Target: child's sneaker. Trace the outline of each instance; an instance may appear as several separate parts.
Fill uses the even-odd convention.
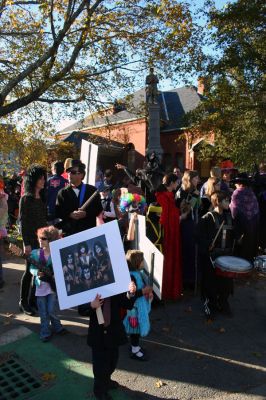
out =
[[[108,383],[108,390],[112,390],[117,389],[121,386],[120,385],[117,381],[110,379]]]
[[[58,332],[56,332],[56,334],[62,336],[68,333],[68,330],[64,328],[63,328]]]
[[[41,338],[41,341],[44,343],[50,341],[51,337],[51,336],[52,335]]]

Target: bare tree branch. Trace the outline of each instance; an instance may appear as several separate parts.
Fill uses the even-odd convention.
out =
[[[0,19],[1,17],[3,12],[6,4],[6,0],[1,0],[0,9]]]
[[[70,103],[75,103],[80,102],[85,100],[85,94],[74,99],[54,99],[42,98],[38,98],[38,101],[48,103],[50,104],[57,103],[65,104]]]
[[[30,65],[25,70],[9,81],[9,82],[5,87],[0,94],[0,105],[3,104],[6,97],[15,86],[24,79],[40,67],[51,57],[57,52],[60,45],[64,39],[65,35],[70,28],[73,23],[83,10],[87,0],[83,0],[78,8],[74,14],[69,19],[65,21],[63,28],[59,31],[58,35],[52,46],[35,62]],[[94,5],[96,7],[100,4],[102,0],[97,0]]]
[[[21,36],[19,37],[26,36],[30,36],[35,35],[39,33],[38,31],[27,31],[22,32],[18,31],[19,32],[14,31],[10,32],[12,31],[8,32],[4,31],[0,31],[0,36]],[[48,34],[52,34],[49,32],[44,32],[44,33]]]
[[[156,68],[164,68],[169,77],[174,70],[175,62],[180,60],[187,49],[196,48],[195,41],[191,40],[191,28],[189,16],[183,12],[178,0],[164,0],[159,14],[152,11],[157,5],[159,0],[118,2],[108,2],[108,0],[58,0],[34,0],[40,7],[28,5],[30,0],[13,0],[12,3],[6,0],[0,0],[0,7],[5,4],[4,12],[0,27],[0,39],[5,52],[0,57],[1,74],[0,87],[0,117],[33,103],[33,108],[37,105],[40,110],[46,109],[41,103],[53,104],[57,103],[62,104],[84,102],[78,107],[88,106],[87,102],[98,102],[103,93],[108,99],[112,98],[115,85],[120,89],[133,83],[137,76],[136,72],[142,71],[152,58]],[[181,34],[176,34],[175,23],[182,23]],[[173,62],[166,64],[169,54],[173,55]],[[175,40],[175,35],[180,36],[180,41]],[[194,57],[189,53],[186,60]],[[193,68],[185,66],[186,71]]]
[[[46,91],[53,85],[61,80],[73,67],[81,49],[82,49],[85,39],[88,34],[84,26],[84,30],[81,34],[80,37],[73,50],[69,62],[65,66],[60,72],[56,74],[48,80],[41,82],[41,85],[27,95],[5,106],[2,106],[0,110],[0,116],[6,115],[7,113],[12,112],[16,110],[22,106],[27,106],[30,102],[35,101]],[[94,3],[93,9],[103,1],[99,0]],[[90,9],[90,13],[92,13],[92,9]],[[83,4],[85,0],[81,3]],[[81,8],[79,6],[78,10]]]
[[[14,5],[37,5],[41,3],[41,1],[32,1],[28,0],[30,1],[18,1],[14,2]]]
[[[12,64],[12,62],[8,60],[0,59],[0,63],[6,65]]]
[[[54,4],[53,0],[51,0],[51,7],[49,15],[50,13],[50,15],[51,30],[53,37],[55,43],[56,40],[56,36],[54,24],[53,13]]]

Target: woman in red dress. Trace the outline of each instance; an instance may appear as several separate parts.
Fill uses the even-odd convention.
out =
[[[174,174],[169,174],[164,176],[162,185],[157,189],[156,196],[157,202],[162,206],[162,212],[160,222],[163,227],[164,236],[163,243],[164,264],[163,271],[162,296],[162,300],[175,300],[181,297],[182,291],[182,271],[181,262],[180,239],[180,226],[179,222],[180,218],[180,212],[175,204],[174,193],[176,190],[178,182],[178,177]]]

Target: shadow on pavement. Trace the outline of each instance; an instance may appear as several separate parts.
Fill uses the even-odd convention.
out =
[[[141,362],[130,359],[127,346],[121,347],[120,352],[119,369],[114,373],[114,378],[127,388],[125,392],[133,398],[148,399],[215,399],[220,394],[237,392],[242,393],[249,392],[250,396],[256,392],[256,388],[266,383],[266,337],[265,333],[266,317],[266,280],[255,278],[248,281],[237,282],[234,296],[231,300],[234,317],[230,319],[219,315],[214,322],[209,324],[203,319],[200,297],[187,293],[181,302],[171,303],[156,307],[152,310],[151,321],[152,330],[149,336],[142,341],[142,345],[146,348],[150,358],[149,362]],[[35,332],[39,331],[39,319],[18,316],[18,300],[19,282],[22,271],[15,268],[15,264],[8,264],[5,269],[7,285],[0,292],[1,299],[0,312],[6,324],[2,323],[1,329],[6,330],[15,324],[22,324]],[[91,363],[90,350],[86,344],[87,319],[79,316],[75,310],[62,312],[66,328],[71,328],[69,334],[63,337],[54,337],[51,342],[73,359],[86,364]],[[72,330],[73,324],[81,322],[78,335]],[[15,314],[21,319],[8,318],[5,313]],[[266,398],[265,392],[261,398]],[[91,366],[86,366],[91,370]]]

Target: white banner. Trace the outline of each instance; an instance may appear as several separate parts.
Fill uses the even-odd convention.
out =
[[[98,146],[94,144],[82,139],[81,150],[80,158],[82,162],[86,165],[86,173],[84,181],[84,183],[86,183],[94,186],[95,184],[96,174],[97,162],[98,150]]]
[[[137,248],[144,253],[144,266],[146,274],[147,281],[148,283],[149,277],[151,272],[153,272],[153,290],[159,299],[161,299],[162,291],[163,268],[164,258],[163,254],[159,251],[157,247],[146,237],[146,223],[145,216],[138,215],[137,232]],[[154,269],[155,270],[151,271],[152,265],[151,266],[152,256],[153,258],[154,265]]]

